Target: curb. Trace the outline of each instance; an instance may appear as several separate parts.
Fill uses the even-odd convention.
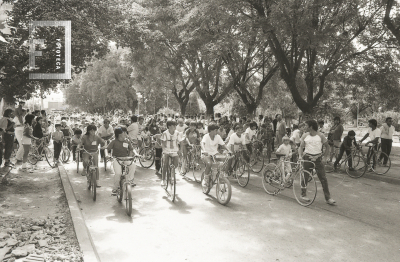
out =
[[[98,253],[96,249],[92,238],[88,229],[86,225],[85,220],[78,203],[67,173],[64,166],[59,163],[58,166],[59,173],[68,203],[73,223],[76,236],[81,250],[83,254],[84,262],[99,262],[101,261]]]

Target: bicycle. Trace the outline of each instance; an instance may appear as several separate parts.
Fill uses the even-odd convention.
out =
[[[104,164],[104,168],[106,172],[107,170],[107,162],[111,161],[112,157],[110,156],[108,156],[108,151],[106,148],[104,151],[104,160],[103,158]],[[105,146],[107,149],[107,147],[110,143],[112,138],[105,140]]]
[[[286,188],[289,188],[293,186],[293,192],[297,202],[303,206],[307,206],[311,205],[314,201],[316,197],[317,193],[317,185],[315,180],[313,174],[303,168],[304,162],[308,162],[313,164],[315,170],[315,165],[313,162],[305,160],[300,160],[296,163],[285,161],[282,156],[276,164],[269,164],[265,170],[262,176],[262,182],[264,190],[269,194],[274,196],[278,194]],[[287,178],[283,171],[285,163],[289,163],[295,166],[292,170],[292,172],[288,174]],[[273,168],[267,168],[272,165],[276,167]],[[311,197],[307,198],[305,194]]]
[[[129,216],[131,216],[132,212],[132,188],[136,186],[137,185],[133,183],[133,181],[126,180],[126,176],[129,172],[129,166],[131,166],[135,161],[136,163],[136,156],[132,157],[117,157],[115,158],[118,163],[121,167],[122,174],[121,174],[119,183],[119,187],[117,190],[117,194],[116,194],[118,202],[121,203],[124,198],[125,200],[125,205],[128,217]],[[125,164],[124,162],[126,161],[130,161],[130,164]]]
[[[40,144],[38,145],[37,146],[36,141],[32,141],[33,143],[31,144],[30,151],[28,155],[28,162],[33,165],[36,165],[37,162],[43,160],[43,158],[42,154],[44,153],[44,155],[50,167],[54,168],[56,165],[54,158],[54,154],[53,151],[48,148],[48,144],[44,141],[46,141],[46,137],[44,137],[40,139]],[[40,154],[39,152],[39,148],[42,148],[42,152]]]
[[[205,174],[205,172],[202,173],[201,180],[201,184],[203,193],[207,195],[211,190],[215,183],[216,185],[216,194],[218,202],[223,205],[227,205],[231,199],[232,191],[231,185],[229,180],[227,179],[227,175],[225,171],[227,167],[228,160],[233,157],[227,156],[223,162],[219,162],[219,164],[215,170],[212,165],[211,174],[209,177],[208,186],[205,186],[203,182]],[[214,164],[217,163],[217,160],[215,156],[211,156]]]
[[[98,171],[98,167],[94,166],[93,161],[93,159],[94,155],[98,154],[99,151],[97,150],[98,151],[92,153],[87,151],[82,147],[83,148],[77,149],[78,154],[81,149],[89,155],[89,161],[86,168],[87,185],[88,191],[89,189],[92,195],[93,201],[96,201],[96,194],[97,184],[97,180],[99,176]]]
[[[199,145],[193,145],[189,151],[188,152],[186,160],[185,161],[182,156],[182,162],[181,176],[185,176],[191,169],[193,177],[196,182],[199,183],[201,182],[201,176],[198,175],[195,171],[201,170],[201,164],[202,162],[200,156],[200,150],[201,146]]]
[[[151,140],[151,142],[149,146],[146,146],[142,148],[139,152],[139,155],[143,156],[141,157],[143,158],[139,158],[139,162],[143,168],[150,168],[153,164],[155,160],[155,146],[154,148],[155,143],[159,143],[158,142],[154,140],[154,136],[150,136]],[[143,138],[142,139],[144,142]]]
[[[252,146],[252,152],[249,157],[250,157],[250,160],[249,165],[251,169],[254,173],[258,173],[261,172],[264,166],[264,158],[262,149],[264,146],[264,145],[261,140],[256,140],[252,143],[251,148]],[[261,147],[261,151],[260,149]]]
[[[234,158],[234,163],[232,166],[232,171],[228,172],[228,176],[232,176],[233,178],[237,179],[238,184],[242,187],[246,187],[249,181],[250,175],[250,170],[249,165],[243,157],[243,154],[247,152],[245,150],[241,150],[241,151],[236,152],[232,158]]]
[[[67,163],[70,157],[70,149],[68,147],[68,141],[69,137],[64,137],[63,141],[62,142],[61,157],[61,159],[63,163]]]
[[[351,149],[351,154],[346,156],[346,158],[342,158],[338,165],[336,170],[335,170],[333,162],[329,162],[325,164],[325,169],[326,173],[331,173],[340,169],[341,165],[344,164],[345,172],[352,178],[359,178],[363,176],[366,172],[368,167],[366,163],[366,161],[364,157],[357,154],[358,151],[359,153],[359,149]]]
[[[366,163],[370,171],[372,171],[377,174],[380,175],[386,174],[390,169],[391,165],[391,161],[389,156],[385,153],[380,150],[377,149],[379,146],[369,144],[364,146],[371,148],[368,151],[366,158]],[[364,156],[364,154],[361,148],[358,152],[363,156]],[[387,161],[386,165],[383,164],[385,158]],[[370,164],[371,158],[372,160],[372,164]]]
[[[165,159],[164,158],[164,157],[168,157],[169,158],[170,164],[167,169],[166,180],[164,180],[164,188],[168,196],[171,200],[173,202],[174,202],[176,194],[176,179],[175,168],[174,164],[171,163],[172,161],[172,156],[169,154],[164,154],[161,161],[161,173],[163,173],[163,168]]]

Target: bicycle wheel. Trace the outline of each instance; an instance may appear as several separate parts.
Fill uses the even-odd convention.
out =
[[[203,183],[205,173],[203,172],[201,176],[201,181],[200,181],[202,188],[202,190],[204,194],[208,194],[210,192],[211,188],[211,186],[205,186]],[[209,185],[211,182],[211,178],[209,181]]]
[[[117,191],[117,199],[119,203],[121,203],[123,199],[123,186],[125,182],[125,177],[121,177],[118,190]]]
[[[363,176],[366,172],[367,170],[367,166],[364,158],[361,157],[357,155],[352,156],[350,155],[346,160],[344,164],[346,173],[351,177],[354,178],[359,178]],[[351,159],[352,164],[350,167],[349,163],[349,160]]]
[[[132,212],[132,192],[131,185],[128,183],[126,183],[125,190],[125,202],[126,211],[128,216],[131,216]]]
[[[279,174],[275,174],[276,167],[271,167],[266,167],[265,170],[262,175],[262,181],[263,187],[266,192],[271,195],[276,195],[280,192],[281,188],[279,186],[280,183],[279,178]]]
[[[93,201],[96,201],[96,194],[97,184],[96,175],[96,171],[94,168],[91,172],[91,185],[92,183],[91,191],[93,199]]]
[[[197,171],[200,171],[201,169],[201,159],[197,156],[192,156],[192,161],[191,165],[192,173],[194,178],[197,183],[200,183],[202,179],[201,174],[201,173]]]
[[[150,168],[153,164],[155,159],[154,149],[152,148],[148,148],[144,147],[146,148],[142,148],[139,153],[142,157],[138,159],[142,167],[146,168]]]
[[[176,181],[175,172],[175,168],[172,168],[170,171],[169,178],[168,176],[167,183],[167,191],[170,198],[173,203],[175,199],[176,189]]]
[[[254,152],[253,157],[250,161],[250,167],[253,172],[258,173],[263,169],[264,165],[264,158],[262,154],[263,153],[259,151],[258,149]]]
[[[61,159],[63,163],[67,163],[70,157],[70,150],[66,147],[62,149],[61,155]]]
[[[314,201],[316,197],[317,193],[317,187],[316,182],[314,178],[311,174],[311,173],[305,170],[303,170],[298,172],[295,176],[293,180],[293,192],[298,203],[303,206],[307,206],[311,205]]]
[[[391,166],[391,161],[389,156],[385,153],[381,151],[376,151],[373,157],[375,158],[375,167],[372,168],[375,173],[379,175],[381,175],[386,174],[389,170]],[[387,162],[385,166],[383,163],[386,158],[387,160]]]
[[[219,203],[223,205],[227,205],[229,202],[231,198],[232,192],[231,185],[228,179],[224,177],[219,177],[217,180],[216,193],[217,199]]]
[[[238,183],[241,187],[246,187],[249,181],[250,175],[250,169],[247,167],[246,169],[247,163],[241,158],[239,158],[237,165],[237,169],[236,176]]]
[[[47,162],[48,162],[49,166],[53,168],[57,165],[56,164],[54,160],[54,156],[53,151],[46,147],[47,148],[44,148],[45,157]]]
[[[28,162],[32,165],[36,165],[36,164],[38,161],[39,160],[37,155],[34,153],[37,153],[33,151],[35,150],[31,150],[28,155]]]
[[[92,186],[91,172],[90,174],[88,168],[86,168],[86,174],[87,182],[87,186],[88,190],[91,190]]]

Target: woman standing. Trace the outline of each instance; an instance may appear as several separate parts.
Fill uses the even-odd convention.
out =
[[[14,119],[15,125],[15,135],[17,140],[19,144],[19,148],[16,154],[16,160],[18,161],[22,161],[24,151],[23,149],[22,142],[24,126],[24,121],[20,122],[19,117],[16,116]],[[24,108],[23,110],[22,108],[21,115],[22,120],[24,120],[27,112]]]
[[[14,165],[12,164],[10,160],[11,155],[13,150],[15,135],[15,124],[12,119],[14,118],[14,110],[10,109],[6,109],[5,111],[2,119],[0,129],[1,127],[4,131],[3,137],[4,145],[4,157],[5,161],[4,166]]]
[[[27,164],[28,156],[32,142],[32,139],[36,140],[37,138],[33,136],[33,133],[32,122],[35,117],[34,115],[29,114],[25,116],[25,123],[23,132],[22,143],[23,148],[24,155],[23,153],[23,158],[22,163],[23,161],[22,168],[23,170],[27,168]]]

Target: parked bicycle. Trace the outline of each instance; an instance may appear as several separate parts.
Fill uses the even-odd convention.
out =
[[[261,140],[256,140],[252,142],[252,151],[250,155],[250,160],[249,165],[251,169],[254,173],[258,173],[261,172],[264,166],[264,160],[263,149],[264,145]]]
[[[44,137],[39,140],[40,142],[38,146],[35,142],[31,145],[29,154],[28,155],[28,162],[33,165],[36,165],[37,162],[43,160],[43,154],[50,167],[54,168],[56,166],[56,162],[55,162],[53,150],[52,150],[48,148],[48,144],[46,142],[46,138]],[[41,148],[41,152],[39,152],[40,147]]]
[[[312,161],[300,160],[296,163],[285,160],[282,156],[276,164],[268,164],[263,173],[262,178],[262,182],[264,189],[268,194],[273,195],[277,195],[286,188],[289,188],[293,186],[293,192],[296,199],[299,204],[303,206],[307,206],[311,205],[314,201],[316,197],[317,193],[317,186],[316,181],[313,174],[303,168],[304,162],[308,162],[313,164],[315,170],[315,165]],[[284,171],[285,163],[290,163],[292,167],[292,171],[287,176]]]
[[[211,156],[213,163],[211,170],[211,174],[209,177],[208,186],[205,186],[203,182],[205,174],[203,171],[201,179],[202,190],[204,194],[208,194],[211,190],[214,185],[216,185],[216,196],[219,203],[223,205],[227,205],[230,201],[232,193],[232,190],[230,182],[227,178],[227,174],[226,172],[228,160],[233,157],[228,155],[225,158],[223,162],[219,162],[215,156]],[[214,165],[217,164],[217,166]]]
[[[237,180],[238,184],[242,187],[246,187],[249,181],[250,177],[250,170],[249,165],[246,161],[242,155],[246,153],[245,149],[241,151],[237,151],[232,158],[233,158],[232,168],[229,173],[228,171],[228,176],[231,176]]]

